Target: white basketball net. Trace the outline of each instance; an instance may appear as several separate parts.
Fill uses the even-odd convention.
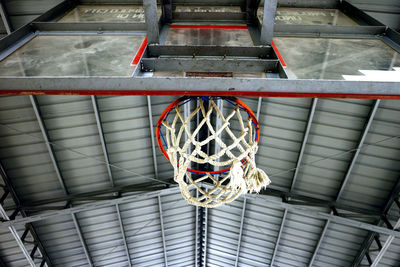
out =
[[[176,112],[171,122],[166,120],[162,123],[165,127],[167,148],[166,150],[171,163],[174,168],[174,180],[179,184],[182,195],[190,204],[205,207],[215,207],[232,201],[244,193],[251,192],[258,192],[264,187],[271,183],[265,172],[260,169],[256,168],[255,157],[258,147],[255,137],[255,133],[253,123],[250,117],[244,122],[240,111],[240,107],[236,104],[231,113],[225,117],[215,102],[216,99],[210,97],[208,110],[205,108],[203,99],[199,98],[198,105],[190,115],[185,119],[179,106],[174,107]],[[218,175],[214,175],[209,173],[204,174],[196,174],[186,171],[192,162],[203,164],[207,163],[216,167],[230,167],[230,171]],[[214,154],[208,155],[200,149],[213,140],[219,145],[220,150]],[[239,137],[236,137],[230,128],[230,120],[236,117],[241,129]],[[199,141],[195,140],[200,130],[206,124],[209,130],[209,135],[206,139]],[[203,118],[192,132],[189,123],[200,111]],[[213,112],[216,112],[216,116],[220,119],[222,126],[215,130],[210,119]],[[232,142],[228,146],[223,142],[220,137],[224,130],[230,138]],[[235,156],[231,150],[236,149],[240,154]],[[198,193],[194,194],[193,189],[197,189]],[[183,140],[184,136],[188,136],[186,140]],[[188,152],[190,148],[195,148]],[[220,99],[217,101],[224,101]]]

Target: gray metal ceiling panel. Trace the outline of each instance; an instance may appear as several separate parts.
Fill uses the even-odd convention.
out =
[[[27,1],[25,0],[5,0],[5,6],[7,10],[10,20],[14,29],[16,29],[31,21],[59,3],[63,0],[48,0],[50,1],[32,0]]]
[[[384,204],[393,187],[396,180],[399,176],[400,168],[400,140],[398,137],[399,133],[400,113],[400,102],[396,101],[382,100],[368,134],[366,138],[364,147],[362,148],[350,180],[344,191],[342,202],[351,205],[366,208],[371,208],[380,209]]]
[[[245,217],[239,257],[239,266],[269,266],[271,261],[283,216],[284,211],[279,209],[272,208],[268,206],[268,202],[264,200],[257,200],[247,199]]]
[[[69,215],[62,216],[59,216],[49,219],[37,222],[34,225],[41,239],[50,258],[55,266],[87,266],[88,262],[85,256],[83,248],[78,236],[78,234],[71,216]]]
[[[158,202],[158,198],[142,199],[138,201],[120,205],[120,211],[130,253],[133,266],[164,266],[164,254],[162,242],[161,226],[160,219]]]
[[[288,190],[291,184],[295,167],[303,138],[305,129],[307,122],[310,105],[310,99],[271,98],[263,98],[259,120],[260,126],[260,146],[257,155],[257,166],[265,171],[270,177],[272,182],[270,187]],[[257,110],[257,103],[253,97],[254,101],[245,101],[255,113]]]
[[[25,96],[8,96],[0,98],[0,158],[5,167],[7,173],[20,196],[21,201],[31,201],[47,199],[56,197],[63,193],[59,183],[55,175],[54,168],[47,150],[29,98]]]
[[[284,227],[282,233],[276,257],[276,266],[307,266],[311,258],[316,245],[318,241],[324,225],[325,221],[302,216],[288,212]]]
[[[0,258],[6,266],[15,267],[24,267],[30,265],[19,247],[10,231],[6,228],[0,229]],[[16,229],[19,236],[21,237],[24,231],[24,226],[17,226]],[[30,252],[34,245],[31,244],[26,244],[26,247]],[[26,241],[33,241],[32,237],[28,235]],[[39,262],[37,260],[35,263]]]
[[[334,223],[330,223],[323,242],[322,243],[315,262],[314,266],[325,266],[328,264],[331,266],[350,266],[350,265],[356,256],[360,248],[363,241],[367,235],[367,231],[341,225]]]
[[[95,117],[91,100],[89,96],[39,96],[38,102],[46,128],[56,156],[60,170],[62,174],[68,190],[72,193],[84,192],[102,189],[109,187],[110,183],[105,164],[105,159],[101,145]]]
[[[384,253],[382,258],[379,262],[378,266],[388,267],[393,266],[398,266],[398,265],[400,261],[400,239],[396,238],[395,238],[390,245],[385,253]],[[389,215],[394,217],[392,218],[399,218],[400,220],[400,211],[399,207],[395,204],[394,203],[392,207],[389,211]],[[379,252],[379,248],[375,242],[373,242],[371,246],[371,250],[370,254],[372,259],[374,260]],[[382,244],[383,245],[384,245],[388,237],[387,235],[380,235],[380,240]],[[397,221],[395,220],[390,220],[390,222],[393,226],[396,225]],[[368,264],[368,263],[365,257],[361,264]]]
[[[218,266],[234,266],[236,258],[236,255],[239,237],[239,233],[243,203],[243,199],[241,198],[228,204],[212,209],[208,209],[207,242],[207,264],[214,264]]]
[[[147,178],[154,178],[154,171],[149,124],[148,110],[145,96],[113,96],[109,97],[97,97],[98,105],[103,128],[104,136],[111,165],[116,167],[111,168],[114,180],[116,185],[140,183],[147,183],[152,181]]]
[[[85,212],[81,212],[76,215],[83,235],[89,250],[89,253],[95,266],[110,266],[111,263],[116,266],[128,266],[128,259],[125,251],[123,239],[119,223],[116,207],[112,207],[104,208]]]
[[[337,196],[340,186],[350,162],[352,155],[349,151],[357,147],[359,140],[371,107],[371,100],[349,100],[327,99],[319,99],[311,128],[302,163],[303,166],[300,171],[294,191],[300,193],[316,197],[333,200]]]
[[[195,266],[195,236],[196,216],[195,207],[187,203],[182,197],[180,193],[173,193],[175,194],[165,195],[161,197],[163,219],[165,234],[168,262],[168,266],[182,266],[186,265]]]

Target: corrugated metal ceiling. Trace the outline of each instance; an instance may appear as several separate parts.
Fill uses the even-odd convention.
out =
[[[359,229],[302,215],[268,205],[268,197],[241,198],[219,208],[204,210],[188,205],[177,190],[166,194],[143,196],[140,200],[56,217],[35,222],[34,226],[54,266],[203,266],[232,266],[270,266],[274,260],[273,266],[308,266],[313,258],[313,266],[351,266],[369,232]],[[118,96],[96,97],[104,137],[99,133],[92,98],[88,96],[37,96],[36,101],[60,172],[69,193],[74,194],[88,192],[126,185],[161,184],[153,179],[168,181],[174,176],[171,165],[157,149],[154,162],[150,125],[155,126],[159,116],[174,97]],[[368,100],[318,99],[308,137],[305,141],[304,153],[295,183],[293,181],[312,105],[312,99],[263,98],[259,117],[261,132],[260,146],[256,163],[269,174],[272,180],[271,188],[335,202],[375,102]],[[0,159],[21,200],[24,204],[65,196],[32,104],[32,99],[27,96],[0,96]],[[383,100],[380,104],[343,192],[337,202],[348,206],[376,211],[381,210],[399,176],[400,142],[399,137],[400,101]],[[5,1],[15,28],[25,23],[59,1],[41,2]],[[8,266],[27,266],[27,261],[9,232],[2,228],[0,232],[0,259]],[[396,266],[400,261],[400,242],[395,238],[379,266]],[[257,98],[244,98],[245,102],[255,111],[259,103]],[[105,164],[104,149],[101,143],[103,137],[110,164],[111,178]],[[394,206],[390,212],[391,218],[399,218],[399,209]],[[9,196],[4,203],[5,207],[14,206]],[[322,213],[331,212],[322,207],[312,209]],[[388,237],[381,234],[380,240],[383,244]],[[204,247],[203,255],[198,254],[198,247]],[[62,201],[62,205],[80,204]],[[18,233],[22,235],[23,227],[18,227]]]

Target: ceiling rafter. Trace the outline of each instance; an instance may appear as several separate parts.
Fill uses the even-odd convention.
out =
[[[91,99],[93,107],[94,115],[95,115],[98,132],[101,143],[102,149],[109,178],[111,185],[114,189],[115,183],[112,172],[110,163],[104,134],[98,104],[96,97],[97,96],[91,96]],[[120,208],[118,204],[115,205],[120,228],[122,237],[127,258],[128,264],[131,267],[132,265],[132,261],[127,242],[124,228],[122,218],[120,212]]]
[[[242,211],[240,224],[238,240],[238,244],[236,253],[235,266],[236,267],[238,266],[239,262],[239,258],[241,245],[243,232],[243,229],[245,217],[246,207],[247,199],[245,198],[244,197],[243,202]]]
[[[54,150],[50,143],[49,135],[44,122],[41,114],[40,107],[35,96],[30,95],[30,100],[43,137],[46,146],[53,165],[54,170],[61,187],[66,195],[69,195],[69,191],[67,187],[64,179],[58,164]],[[83,249],[88,262],[89,266],[93,266],[93,261],[90,255],[89,250],[86,243],[80,227],[79,222],[77,218],[75,213],[71,213],[72,219]],[[68,204],[67,206],[72,206],[72,204]]]
[[[165,235],[164,222],[163,217],[162,204],[160,195],[158,195],[157,198],[158,199],[159,215],[161,231],[162,242],[163,246],[164,256],[164,262],[166,267],[168,267],[168,262],[167,251]]]
[[[340,188],[335,199],[336,203],[340,199],[349,180],[352,173],[353,168],[357,162],[361,149],[363,146],[367,135],[374,119],[380,104],[380,100],[375,100],[373,105],[369,113],[368,119],[363,131],[358,142],[357,149],[355,152],[347,169],[344,179],[342,180]],[[310,267],[312,267],[317,256],[320,248],[328,230],[330,222],[329,218],[325,224],[323,230],[321,234],[310,261],[308,265]],[[331,210],[331,214],[335,213]]]
[[[151,97],[149,96],[147,96],[147,102],[148,112],[149,122],[150,136],[151,140],[152,148],[153,161],[155,178],[158,180],[159,179],[158,170],[157,158],[155,142],[154,130],[153,123],[153,118],[151,102]]]
[[[35,254],[37,248],[39,248],[40,257],[42,257],[41,267],[46,263],[48,267],[52,267],[53,265],[41,241],[38,236],[34,227],[30,222],[25,225],[25,231],[23,236],[20,238],[17,232],[13,226],[8,227],[15,240],[30,264],[32,266],[33,259],[36,257]],[[20,212],[23,217],[27,217],[27,213],[23,210],[18,208],[21,203],[17,194],[10,179],[7,174],[1,162],[0,163],[0,175],[5,185],[4,189],[7,195],[10,194],[16,206],[11,216],[8,216],[6,212],[3,207],[3,203],[0,201],[1,214],[3,219],[7,221],[10,220],[15,219],[15,216]],[[35,251],[29,253],[24,244],[25,238],[29,232],[34,240],[35,247]]]
[[[307,123],[300,150],[296,164],[294,175],[293,174],[291,185],[289,191],[290,192],[292,192],[296,183],[298,175],[302,165],[302,160],[308,139],[316,108],[318,102],[318,98],[313,98],[311,104],[307,121]],[[288,212],[287,208],[286,210],[285,208],[279,232],[277,238],[272,256],[270,266],[274,266],[275,259],[278,251],[279,245],[283,231]]]
[[[353,261],[350,267],[358,267],[361,263],[364,257],[368,257],[367,258],[371,265],[373,262],[371,258],[369,253],[371,245],[374,241],[378,243],[379,235],[374,232],[369,232],[368,236],[365,239],[361,247],[359,252]],[[397,204],[400,210],[400,205],[398,205],[398,199],[400,196],[400,176],[395,183],[392,192],[390,193],[382,210],[383,214],[376,225],[380,226],[384,224],[383,219],[386,214],[388,214],[392,207]],[[382,246],[377,246],[380,247]]]
[[[390,229],[361,221],[344,217],[339,214],[335,215],[328,213],[316,211],[307,207],[303,207],[285,202],[278,198],[273,198],[255,194],[248,194],[243,197],[250,199],[256,199],[266,201],[270,207],[274,207],[280,209],[286,209],[292,213],[317,219],[330,220],[333,222],[352,227],[376,232],[382,234],[393,235],[396,237],[400,237],[400,232],[395,231]],[[16,218],[16,219],[0,223],[0,228],[16,225],[39,221],[57,216],[68,214],[72,214],[80,212],[112,206],[116,204],[126,203],[146,197],[150,198],[155,197],[161,194],[161,195],[179,192],[179,187],[174,187],[172,188],[164,189],[157,191],[125,196],[118,198],[107,200],[96,201],[71,207],[65,207],[65,209],[42,213],[23,218]],[[206,209],[205,219],[207,220],[207,211]],[[202,186],[208,187],[206,184]],[[207,232],[206,229],[202,233]]]
[[[0,15],[7,33],[7,34],[11,34],[12,30],[13,32],[13,27],[10,19],[6,8],[5,2],[4,0],[0,0]]]

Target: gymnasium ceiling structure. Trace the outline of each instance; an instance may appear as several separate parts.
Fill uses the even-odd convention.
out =
[[[216,0],[212,1],[155,0],[133,1],[22,1],[2,0],[1,4],[0,49],[0,212],[0,266],[294,266],[322,267],[327,266],[400,266],[400,81],[400,40],[398,14],[400,7],[395,1],[378,4],[366,1],[265,1]],[[259,193],[245,194],[234,201],[215,208],[206,208],[190,205],[183,199],[174,177],[173,168],[157,147],[156,128],[158,119],[167,106],[181,95],[194,96],[237,96],[253,110],[260,125],[260,141],[255,163],[269,175],[272,183]]]

